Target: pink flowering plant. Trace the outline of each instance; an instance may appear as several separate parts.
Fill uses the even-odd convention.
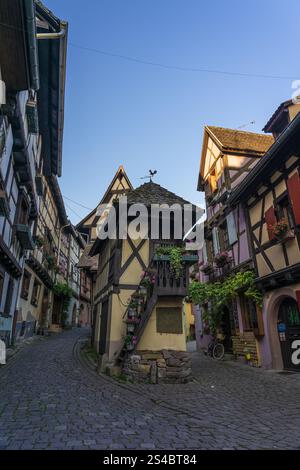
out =
[[[268,228],[271,233],[277,238],[280,239],[284,237],[287,233],[289,229],[289,225],[286,219],[283,218],[274,224],[268,224]]]
[[[144,271],[141,276],[141,285],[147,288],[149,288],[153,286],[155,284],[156,278],[155,274],[148,271]]]
[[[231,262],[231,258],[228,253],[227,251],[222,251],[224,252],[221,252],[216,255],[215,256],[214,261],[216,265],[218,268],[223,267]]]

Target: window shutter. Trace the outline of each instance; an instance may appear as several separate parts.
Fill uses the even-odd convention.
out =
[[[295,221],[296,225],[300,225],[300,179],[299,174],[300,173],[296,172],[288,179],[287,184],[289,194],[295,219]]]
[[[265,213],[265,221],[267,225],[267,229],[269,238],[269,240],[275,239],[273,238],[275,237],[273,233],[268,227],[269,225],[273,225],[277,222],[275,210],[273,206],[272,205]]]
[[[216,227],[215,226],[212,230],[213,244],[214,251],[214,255],[218,254],[220,251],[220,246],[219,242],[218,231]]]
[[[237,240],[237,233],[234,215],[234,213],[232,212],[228,214],[228,216],[226,217],[228,236],[228,240],[230,245],[234,244]]]
[[[204,264],[207,264],[208,260],[207,249],[206,242],[204,242],[203,247],[202,253],[203,257],[203,260]]]

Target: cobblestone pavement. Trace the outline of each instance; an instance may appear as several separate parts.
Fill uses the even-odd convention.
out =
[[[59,335],[41,339],[25,347],[0,370],[0,449],[224,449],[300,449],[300,375],[295,374],[287,375],[253,369],[230,361],[220,363],[194,353],[194,382],[186,385],[144,385],[122,384],[98,375],[82,363],[78,356],[78,345],[89,333],[84,329],[75,329]]]

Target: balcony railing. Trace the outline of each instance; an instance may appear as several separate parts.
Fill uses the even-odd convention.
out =
[[[166,255],[162,256],[154,256],[154,264],[156,271],[156,283],[158,296],[186,296],[189,278],[189,265],[193,264],[199,260],[197,255],[190,254],[188,255],[182,255],[182,270],[178,278],[171,269],[170,260],[169,256]]]

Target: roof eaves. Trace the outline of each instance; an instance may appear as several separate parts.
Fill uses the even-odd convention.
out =
[[[231,205],[236,203],[246,195],[247,195],[250,188],[255,186],[255,181],[259,174],[266,169],[270,165],[272,165],[273,160],[277,154],[281,149],[288,139],[297,129],[299,126],[298,133],[300,130],[300,112],[289,125],[282,133],[253,169],[247,176],[243,181],[243,184],[238,186],[230,195],[227,202]]]

